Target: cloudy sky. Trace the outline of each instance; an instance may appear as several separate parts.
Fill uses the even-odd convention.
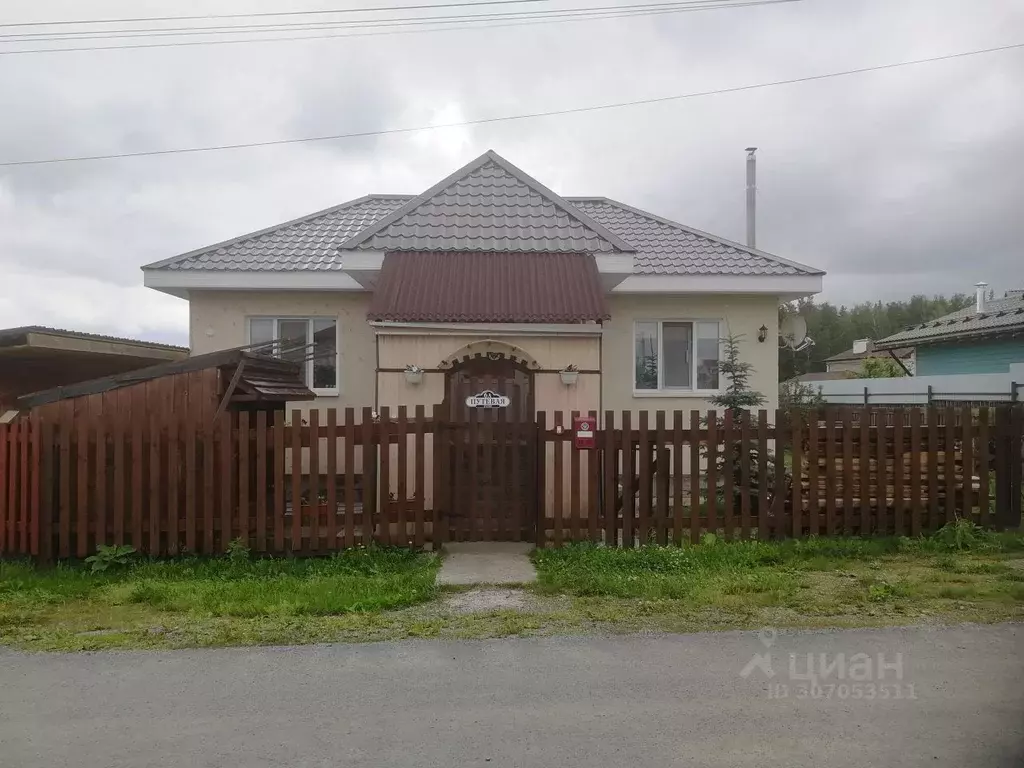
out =
[[[0,168],[0,327],[39,324],[181,342],[188,338],[186,302],[141,287],[141,265],[373,192],[417,193],[490,147],[563,195],[606,195],[736,240],[744,233],[744,146],[759,146],[758,243],[763,249],[828,270],[823,297],[838,303],[965,290],[982,278],[997,288],[1024,287],[1024,49],[840,78],[610,111],[348,140],[198,154]],[[0,161],[153,150],[438,124],[737,86],[1024,42],[1024,4],[1016,0],[804,0],[795,3],[681,14],[503,28],[242,45],[0,56]],[[0,22],[411,4],[411,0],[137,0],[4,0]],[[549,7],[585,7],[638,0],[550,0]],[[39,46],[2,44],[0,51]]]

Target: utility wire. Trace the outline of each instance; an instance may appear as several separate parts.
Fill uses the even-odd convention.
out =
[[[828,73],[711,90],[629,101],[515,115],[501,116],[425,126],[396,128],[340,134],[231,144],[111,154],[0,162],[0,167],[28,166],[59,163],[210,152],[389,135],[530,119],[607,110],[674,101],[795,84],[954,59],[977,55],[1024,48],[1024,42],[1001,46]]]
[[[104,46],[95,46],[10,50],[0,51],[0,56],[31,54],[163,48],[240,44],[341,38],[364,37],[401,34],[409,34],[470,29],[486,29],[572,22],[598,19],[671,14],[719,9],[736,8],[794,2],[802,0],[743,0],[745,2],[659,10],[624,12],[599,12],[567,18],[541,19],[472,25],[461,22],[438,22],[428,28],[416,29],[397,29],[373,32],[353,32],[345,34],[327,34],[211,40],[185,41]],[[408,26],[414,24],[410,22],[399,26]]]
[[[13,27],[121,23],[139,23],[161,21],[210,20],[244,18],[330,14],[387,12],[403,10],[425,10],[441,8],[469,7],[546,2],[550,0],[481,0],[476,2],[451,2],[447,3],[389,6],[377,6],[353,8],[304,10],[300,11],[260,12],[182,16],[147,17],[104,19],[90,19],[0,23],[0,27]]]
[[[441,16],[427,16],[421,15],[382,19],[376,18],[341,21],[252,24],[209,27],[194,26],[78,31],[61,31],[37,33],[0,33],[0,42],[30,42],[72,40],[117,39],[124,37],[179,36],[198,34],[258,33],[297,30],[301,31],[369,26],[404,26],[403,22],[433,23],[478,20],[559,17],[606,11],[617,12],[635,9],[678,8],[692,8],[703,10],[705,6],[724,7],[751,4],[752,0],[674,0],[669,2],[553,9],[537,11],[504,11],[496,13],[464,14]],[[767,5],[773,2],[798,2],[802,0],[756,0]]]

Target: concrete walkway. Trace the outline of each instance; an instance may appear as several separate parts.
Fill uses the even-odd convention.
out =
[[[445,544],[445,555],[438,577],[438,585],[514,584],[536,581],[536,570],[527,556],[534,546],[528,543],[508,542],[465,542]]]

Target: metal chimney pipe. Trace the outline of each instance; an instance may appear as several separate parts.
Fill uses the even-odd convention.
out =
[[[979,282],[975,284],[976,290],[976,312],[980,314],[986,312],[986,290],[989,285],[985,282]]]
[[[752,248],[756,247],[756,147],[748,147],[745,151],[747,152],[746,169],[746,240],[748,247]]]

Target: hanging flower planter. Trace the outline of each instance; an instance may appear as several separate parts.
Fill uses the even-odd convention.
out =
[[[405,368],[404,373],[405,378],[408,384],[413,385],[418,385],[422,383],[424,370],[415,365],[410,365]]]
[[[567,386],[574,386],[578,383],[579,371],[577,366],[570,364],[560,371],[559,372],[560,378],[562,383]]]

